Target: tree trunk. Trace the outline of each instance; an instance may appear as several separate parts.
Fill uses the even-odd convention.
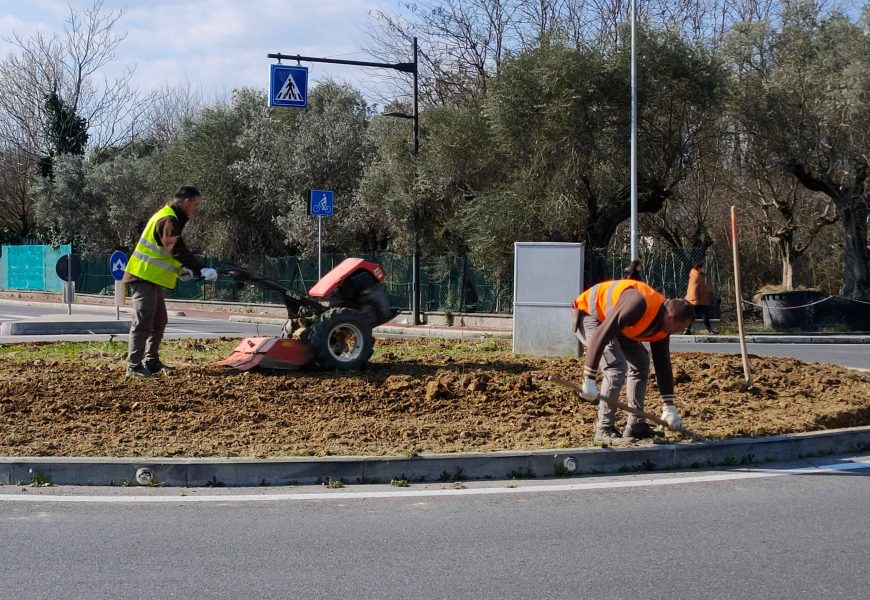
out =
[[[844,263],[843,282],[840,291],[840,295],[847,297],[859,299],[870,299],[870,267],[868,263],[870,256],[867,246],[868,241],[868,203],[864,198],[856,194],[833,198],[842,225],[844,249]]]
[[[794,268],[797,257],[792,244],[790,240],[782,240],[780,244],[780,249],[782,265],[782,273],[781,286],[788,291],[794,289]]]
[[[858,167],[852,185],[833,182],[826,177],[815,177],[803,164],[793,163],[788,168],[799,180],[808,189],[826,194],[833,201],[842,226],[844,250],[843,280],[839,295],[850,298],[870,300],[870,251],[868,251],[868,218],[870,211],[868,200],[862,193],[868,173],[866,168]]]

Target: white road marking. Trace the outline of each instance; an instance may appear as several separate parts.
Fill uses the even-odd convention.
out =
[[[353,491],[339,492],[256,494],[241,494],[186,496],[123,496],[16,494],[0,494],[0,502],[136,503],[217,503],[240,502],[334,500],[431,497],[440,496],[459,496],[520,494],[626,488],[651,487],[764,478],[834,472],[870,468],[870,456],[848,462],[790,469],[745,469],[716,474],[652,479],[637,479],[549,485],[536,485],[509,487],[456,488],[384,491]]]

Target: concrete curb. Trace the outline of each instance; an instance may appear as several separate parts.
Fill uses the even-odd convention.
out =
[[[144,467],[150,469],[157,484],[182,487],[223,486],[292,485],[324,482],[331,478],[349,483],[382,483],[398,477],[413,482],[454,481],[468,479],[501,479],[562,476],[598,473],[629,472],[721,466],[736,466],[864,451],[870,448],[870,426],[788,435],[737,439],[694,444],[667,444],[638,447],[581,448],[510,452],[423,455],[411,457],[345,457],[250,459],[238,458],[170,458],[0,457],[0,485],[28,484],[37,477],[59,485],[135,485],[137,469]]]
[[[27,321],[13,321],[5,322],[0,325],[0,335],[8,336],[23,335],[59,335],[82,334],[122,334],[129,333],[131,321],[127,320],[67,321],[55,321],[29,320]]]
[[[375,333],[405,335],[426,338],[457,339],[477,339],[492,338],[506,340],[512,339],[512,332],[508,331],[463,329],[422,328],[418,327],[407,327],[381,326],[374,329]]]
[[[780,343],[803,344],[870,344],[870,336],[864,335],[854,335],[844,334],[842,335],[747,335],[745,339],[747,343],[771,344]],[[691,343],[739,343],[739,336],[710,335],[672,335],[670,340]]]

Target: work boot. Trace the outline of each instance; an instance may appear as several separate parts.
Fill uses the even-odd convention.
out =
[[[175,367],[167,365],[163,363],[158,359],[153,361],[146,361],[145,366],[151,373],[151,374],[155,374],[161,371],[166,371],[164,372],[170,373],[175,370]]]
[[[142,365],[136,366],[128,366],[125,377],[130,378],[146,378],[152,376],[152,372],[146,367]]]
[[[624,430],[622,435],[623,439],[632,439],[636,440],[645,439],[649,439],[662,434],[654,429],[648,424],[648,423],[644,422],[635,422],[627,425]]]
[[[609,443],[615,440],[621,440],[622,437],[616,427],[611,425],[612,426],[600,427],[596,427],[594,438],[594,443]]]

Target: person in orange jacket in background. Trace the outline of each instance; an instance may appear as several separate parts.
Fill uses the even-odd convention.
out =
[[[651,357],[641,342],[649,342],[657,383],[663,402],[662,417],[671,427],[680,427],[681,421],[675,403],[673,375],[669,347],[670,334],[684,329],[694,321],[693,306],[684,299],[668,299],[645,283],[631,279],[600,282],[582,293],[573,302],[573,331],[586,348],[583,385],[581,395],[587,401],[599,401],[598,418],[595,433],[595,442],[610,441],[617,438],[633,440],[653,437],[655,433],[651,426],[642,418],[629,413],[626,427],[621,434],[616,428],[616,411],[607,402],[600,400],[595,378],[598,366],[602,364],[603,378],[600,395],[612,401],[618,399],[623,384],[627,382],[627,404],[643,411]]]
[[[710,310],[712,303],[712,293],[706,281],[706,275],[703,261],[696,261],[692,266],[690,271],[686,295],[686,300],[694,306],[695,312],[697,317],[703,317],[703,321],[708,334],[713,334],[710,318]],[[691,334],[691,324],[685,329],[684,334]]]

